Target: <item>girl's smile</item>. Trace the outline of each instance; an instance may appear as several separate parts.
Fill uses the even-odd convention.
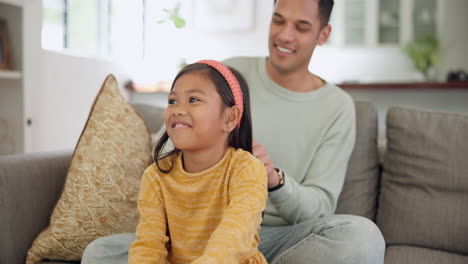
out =
[[[176,130],[184,129],[188,128],[191,128],[192,126],[187,122],[181,121],[177,121],[175,120],[171,122],[171,127]]]

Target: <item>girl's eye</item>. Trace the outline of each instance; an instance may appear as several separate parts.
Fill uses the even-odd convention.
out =
[[[190,97],[189,102],[192,103],[200,101],[199,99],[194,97]]]
[[[174,99],[168,99],[168,104],[176,104],[176,100]]]

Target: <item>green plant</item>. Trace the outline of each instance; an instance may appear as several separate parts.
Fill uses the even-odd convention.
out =
[[[175,27],[178,28],[183,28],[186,24],[185,20],[181,17],[180,16],[179,11],[180,13],[180,5],[181,7],[180,1],[178,1],[175,6],[174,8],[168,9],[166,8],[162,10],[166,13],[166,19],[164,19],[156,22],[159,23],[164,23],[168,21],[172,21]]]
[[[429,35],[421,39],[412,41],[403,48],[403,52],[410,58],[412,62],[414,67],[424,75],[427,79],[428,75],[428,71],[437,64],[438,64],[440,59],[439,54],[439,42],[438,38],[434,35]]]

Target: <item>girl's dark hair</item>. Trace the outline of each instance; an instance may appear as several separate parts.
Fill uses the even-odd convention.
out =
[[[242,75],[236,70],[230,67],[229,68],[235,76],[239,83],[242,92],[244,108],[241,121],[240,128],[237,125],[234,130],[230,133],[228,140],[228,145],[236,149],[239,148],[252,153],[252,127],[249,92],[248,86]],[[230,87],[225,78],[215,69],[205,64],[199,63],[194,63],[186,66],[177,74],[172,84],[171,92],[177,80],[182,76],[189,73],[198,72],[206,76],[215,86],[217,91],[220,96],[225,107],[231,107],[235,105],[234,98]],[[173,167],[172,163],[168,169],[160,167],[159,161],[174,154],[178,154],[180,150],[174,147],[174,149],[166,153],[162,153],[165,145],[169,138],[168,134],[166,130],[159,140],[155,148],[154,155],[154,161],[162,173],[169,173]]]

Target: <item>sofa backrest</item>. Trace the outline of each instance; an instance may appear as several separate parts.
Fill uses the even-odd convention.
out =
[[[350,158],[343,188],[338,201],[336,212],[338,214],[351,214],[365,217],[373,221],[375,220],[379,177],[379,163],[377,147],[377,135],[378,131],[377,118],[377,110],[371,102],[355,101],[356,117],[356,141],[355,146]]]
[[[151,134],[154,134],[158,132],[160,128],[164,123],[164,118],[165,108],[158,106],[151,105],[145,104],[140,104],[134,103],[136,104],[132,104],[132,106],[141,116],[145,122]]]
[[[468,119],[468,115],[449,113],[438,113],[398,107],[394,107],[389,110],[387,117],[387,149],[384,157],[382,178],[377,223],[383,234],[388,245],[407,245],[441,250],[468,255]]]
[[[363,216],[375,221],[377,194],[377,187],[379,174],[379,167],[377,149],[377,110],[371,102],[355,101],[356,115],[356,144],[350,159],[343,189],[339,198],[336,213],[349,214]],[[156,106],[143,104],[134,104],[132,105],[145,121],[152,135],[157,132],[164,122],[164,108]]]

